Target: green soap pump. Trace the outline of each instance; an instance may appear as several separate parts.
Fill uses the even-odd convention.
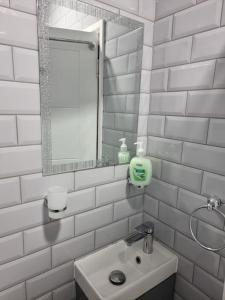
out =
[[[143,188],[148,185],[150,184],[152,176],[152,164],[150,159],[144,157],[144,153],[143,142],[139,142],[135,143],[137,146],[137,156],[132,159],[130,163],[129,171],[130,175],[130,183],[138,187],[139,188]]]
[[[122,138],[118,141],[122,142],[122,143],[120,147],[120,152],[118,152],[118,160],[119,164],[124,164],[129,163],[130,159],[130,155],[128,151],[127,152],[126,138]]]

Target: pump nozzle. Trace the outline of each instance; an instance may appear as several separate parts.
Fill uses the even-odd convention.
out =
[[[123,152],[127,151],[126,138],[122,138],[118,140],[123,143],[121,144],[120,148],[121,152]]]
[[[137,151],[136,152],[137,156],[144,156],[144,154],[143,141],[139,141],[133,144],[137,145]]]

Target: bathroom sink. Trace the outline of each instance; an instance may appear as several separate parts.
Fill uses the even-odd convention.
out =
[[[120,299],[127,300],[132,300],[137,298],[156,286],[168,278],[177,271],[178,260],[177,256],[172,253],[158,242],[154,241],[152,254],[145,254],[142,249],[143,243],[143,239],[131,246],[127,246],[127,244],[122,240],[93,253],[75,262],[75,278],[77,283],[89,299],[94,300],[116,300]],[[121,285],[113,285],[109,280],[109,275],[114,270],[120,270],[126,275],[126,281]]]

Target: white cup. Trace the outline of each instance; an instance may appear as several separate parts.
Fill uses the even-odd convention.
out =
[[[67,205],[67,190],[65,187],[61,186],[53,186],[48,189],[48,193],[47,197],[48,203],[48,208],[51,210],[58,211],[56,210],[61,211],[65,209]]]

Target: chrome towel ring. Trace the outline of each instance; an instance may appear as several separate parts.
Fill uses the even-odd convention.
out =
[[[212,211],[212,210],[214,211],[225,219],[225,214],[218,209],[219,208],[223,205],[225,205],[220,199],[214,196],[209,196],[207,201],[207,205],[204,205],[196,209],[191,213],[189,222],[189,226],[191,234],[195,241],[203,248],[210,251],[215,252],[219,251],[225,248],[225,241],[224,244],[220,247],[216,248],[212,248],[202,244],[197,238],[194,233],[192,227],[192,222],[194,214],[198,211],[202,209],[207,209]]]

